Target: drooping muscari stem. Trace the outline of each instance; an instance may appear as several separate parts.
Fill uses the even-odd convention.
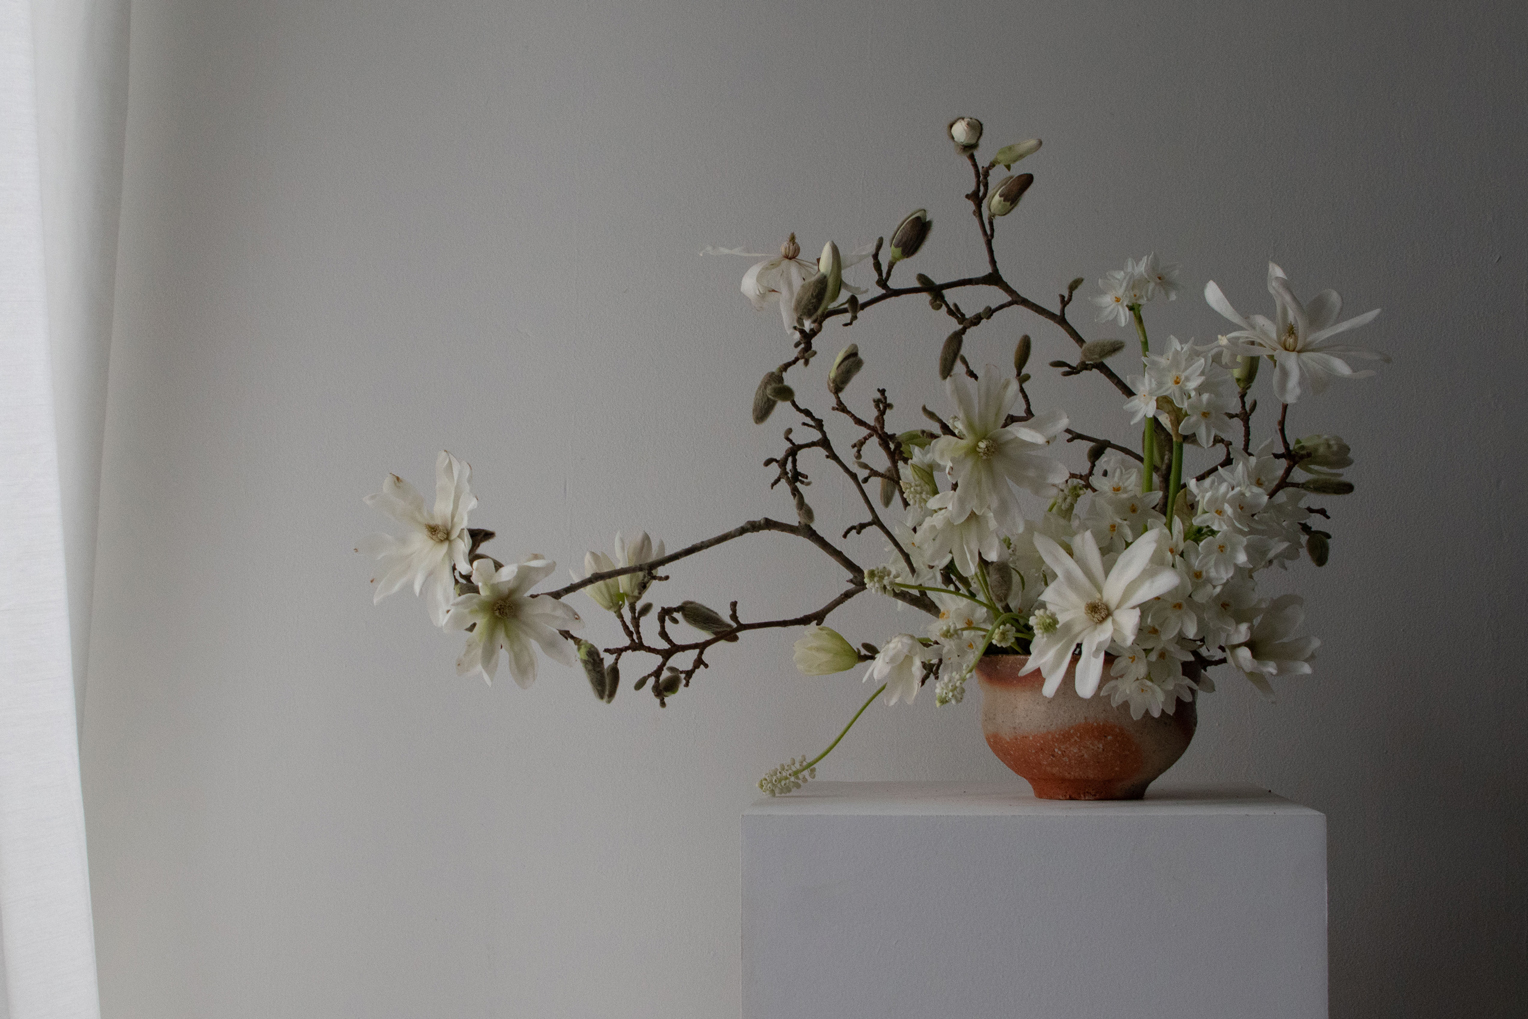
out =
[[[834,740],[816,757],[791,773],[792,777],[797,777],[813,768],[825,758],[838,744],[872,703],[887,687],[883,684],[873,692]]]
[[[1148,492],[1153,490],[1155,466],[1155,415],[1149,414],[1145,418],[1142,444],[1143,460],[1142,483],[1142,492]],[[1139,304],[1130,304],[1129,308],[1132,314],[1140,340],[1143,365],[1149,352],[1148,338]]]

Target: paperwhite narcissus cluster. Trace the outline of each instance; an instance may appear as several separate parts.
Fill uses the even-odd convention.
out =
[[[1214,687],[1207,670],[1228,664],[1270,698],[1275,678],[1309,673],[1319,641],[1299,633],[1305,614],[1299,595],[1260,596],[1258,577],[1306,557],[1321,567],[1331,552],[1323,497],[1348,495],[1351,448],[1335,435],[1289,436],[1290,408],[1337,380],[1367,376],[1349,362],[1385,356],[1338,340],[1379,313],[1343,319],[1341,298],[1328,289],[1302,302],[1279,265],[1267,266],[1272,315],[1240,314],[1213,280],[1203,286],[1206,304],[1236,327],[1210,342],[1148,339],[1144,308],[1183,293],[1183,270],[1150,253],[1100,277],[1096,321],[1132,331],[1141,353],[1120,358],[1132,340],[1084,336],[1066,316],[1083,278],[1073,279],[1055,312],[1020,294],[998,268],[997,233],[1035,192],[1033,173],[992,182],[990,174],[1038,152],[1038,138],[1003,146],[985,165],[976,157],[984,126],[973,117],[950,121],[947,135],[976,182],[967,197],[981,230],[986,269],[944,282],[892,273],[926,246],[932,224],[924,208],[904,217],[890,237],[845,254],[829,239],[816,263],[803,259],[794,233],[774,255],[711,247],[702,252],[755,258],[740,287],[755,309],[776,305],[793,345],[753,394],[752,419],[762,425],[779,406],[794,414],[782,454],[765,461],[795,509],[795,524],[765,516],[671,553],[646,533],[615,536],[613,553],[586,551],[583,575],[558,590],[533,591],[556,567],[538,554],[507,565],[479,550],[493,533],[466,526],[475,504],[468,465],[443,451],[438,458],[435,508],[396,474],[366,501],[404,527],[401,535],[368,535],[357,548],[377,558],[376,601],[412,582],[435,625],[467,634],[457,672],[494,678],[502,655],[522,688],[535,681],[539,654],[584,671],[600,701],[614,700],[624,661],[656,659],[632,686],[666,702],[710,664],[706,652],[751,630],[806,627],[793,652],[800,672],[819,677],[867,665],[862,678],[878,685],[849,725],[884,691],[886,704],[912,703],[925,682],[934,682],[936,704],[958,703],[977,664],[986,653],[1024,653],[1052,697],[1072,670],[1079,697],[1103,696],[1135,718],[1160,715]],[[734,601],[725,615],[691,599],[660,606],[649,595],[661,568],[760,531],[802,537],[850,573],[846,589],[813,610],[780,619],[751,619]],[[845,346],[822,375],[832,412],[820,417],[801,395],[830,321],[846,327],[893,299],[907,296],[955,323],[936,360],[948,402],[904,432],[890,426],[888,389],[849,388],[876,353],[874,336]],[[1014,348],[1013,368],[975,367],[975,348],[998,330],[972,331],[1012,307],[1034,312],[1075,343],[1076,358],[1049,361],[1064,377],[1100,374],[1119,392],[1124,439],[1077,432],[1065,411],[1031,399],[1028,334]],[[929,614],[929,623],[859,647],[825,624],[832,611],[868,591]],[[801,458],[811,452],[852,481],[855,519],[845,530],[818,524]],[[602,648],[573,634],[583,621],[563,599],[580,590],[617,621],[625,642]],[[761,789],[789,792],[814,775],[822,756],[794,759],[766,775]],[[1276,429],[1266,441],[1253,441],[1260,365],[1273,366],[1264,386],[1278,404]],[[872,531],[889,546],[886,562],[863,569],[862,552],[837,543]],[[838,450],[825,421],[834,413],[860,430],[851,448]],[[1057,444],[1087,443],[1086,465],[1063,463]],[[867,261],[875,274],[864,288],[845,282],[844,271]],[[998,295],[977,311],[979,287]]]

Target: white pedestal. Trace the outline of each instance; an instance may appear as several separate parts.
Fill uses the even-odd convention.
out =
[[[1037,1017],[1074,1019],[1324,1019],[1327,1015],[1326,846],[1324,815],[1258,789],[1153,789],[1144,802],[1076,803],[1033,800],[1016,783],[815,783],[792,795],[756,802],[742,818],[743,893],[742,984],[744,1019]]]

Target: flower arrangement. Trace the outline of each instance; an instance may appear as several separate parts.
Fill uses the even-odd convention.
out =
[[[1100,278],[1096,322],[1133,329],[1139,360],[1120,338],[1088,338],[1070,316],[1083,278],[1072,279],[1051,308],[1022,295],[1000,270],[994,243],[999,221],[1017,210],[1036,178],[1007,172],[1042,147],[1037,138],[1005,146],[984,162],[977,158],[983,125],[958,117],[947,133],[973,176],[970,203],[986,265],[967,277],[892,282],[899,265],[917,255],[931,234],[927,211],[915,210],[891,234],[844,257],[831,239],[815,263],[803,260],[794,233],[774,255],[713,248],[702,253],[756,257],[740,287],[756,308],[778,307],[792,353],[759,381],[751,408],[756,425],[786,407],[792,418],[781,453],[764,462],[794,504],[794,521],[763,517],[671,552],[644,533],[615,537],[613,555],[591,550],[569,584],[535,591],[556,567],[538,554],[507,564],[482,550],[494,532],[467,526],[475,504],[468,465],[444,451],[438,457],[435,506],[396,474],[365,501],[403,525],[403,535],[370,534],[357,549],[377,558],[376,601],[411,583],[436,626],[468,634],[456,671],[494,678],[502,652],[514,681],[528,688],[537,677],[538,653],[584,671],[598,700],[613,700],[625,668],[661,705],[691,684],[713,646],[761,629],[800,628],[794,662],[802,673],[825,676],[861,666],[875,690],[823,754],[790,760],[765,776],[759,787],[772,795],[799,788],[876,697],[909,704],[930,683],[938,705],[959,703],[976,663],[986,654],[1025,654],[1052,697],[1076,658],[1075,691],[1081,697],[1103,696],[1136,719],[1163,714],[1215,687],[1207,670],[1227,665],[1271,699],[1273,677],[1309,673],[1318,639],[1298,634],[1304,615],[1300,596],[1259,597],[1258,574],[1306,558],[1319,568],[1329,559],[1328,509],[1309,500],[1352,493],[1340,472],[1352,463],[1348,444],[1329,434],[1289,438],[1291,408],[1335,379],[1365,376],[1348,362],[1385,356],[1337,342],[1341,334],[1374,320],[1378,310],[1343,320],[1341,299],[1329,289],[1302,303],[1281,267],[1268,265],[1273,316],[1240,314],[1213,280],[1204,286],[1205,300],[1235,328],[1207,343],[1149,340],[1144,309],[1180,297],[1182,271],[1152,253]],[[686,599],[663,604],[650,596],[680,561],[763,531],[807,540],[845,574],[843,589],[828,602],[791,618],[752,619]],[[913,427],[893,428],[887,389],[848,394],[866,361],[854,343],[843,348],[814,383],[827,391],[825,415],[801,395],[829,324],[847,327],[894,299],[921,299],[951,322],[936,363],[949,400],[945,414],[925,407]],[[970,363],[966,345],[995,331],[989,324],[1014,308],[1036,317],[1075,347],[1075,356],[1049,361],[1063,378],[1093,375],[1118,391],[1133,432],[1122,440],[1078,431],[1059,407],[1035,408],[1030,389],[1031,337],[1018,338],[1010,368]],[[930,615],[926,628],[856,645],[825,624],[837,608],[869,592]],[[863,518],[836,535],[820,531],[807,492],[818,457],[847,488]],[[612,618],[620,634],[603,646],[575,635],[584,621],[567,599],[579,591]],[[1267,361],[1278,411],[1266,438],[1257,438],[1257,379]],[[851,555],[871,534],[885,546],[884,560],[866,565]],[[1074,470],[1056,452],[1071,442],[1087,450]],[[859,287],[844,278],[855,266],[867,266],[871,277]],[[854,435],[842,445],[829,420]]]

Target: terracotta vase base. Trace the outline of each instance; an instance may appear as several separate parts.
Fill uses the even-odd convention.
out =
[[[1133,719],[1127,708],[1114,706],[1107,697],[1078,698],[1071,669],[1052,698],[1043,695],[1043,680],[1038,673],[1021,674],[1028,657],[1011,655],[985,657],[976,669],[983,696],[982,731],[991,750],[1006,766],[1029,782],[1037,798],[1060,800],[1129,800],[1142,798],[1150,784],[1177,761],[1189,744],[1198,723],[1195,702],[1179,702],[1174,713]]]

